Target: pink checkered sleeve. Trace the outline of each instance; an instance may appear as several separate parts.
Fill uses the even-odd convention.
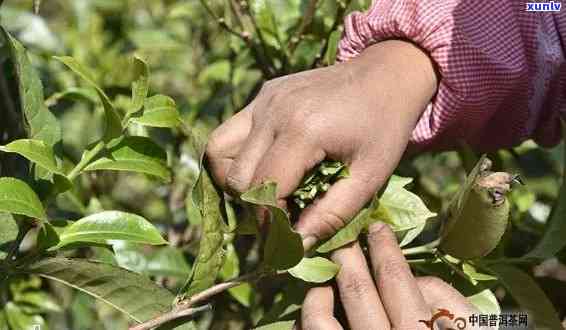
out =
[[[354,12],[346,18],[344,35],[339,45],[338,60],[345,61],[354,57],[370,45],[386,39],[399,38],[410,40],[426,50],[438,67],[440,78],[438,92],[423,113],[413,133],[410,144],[413,150],[454,148],[464,141],[479,150],[487,151],[516,145],[531,137],[542,146],[555,145],[560,139],[560,117],[566,110],[566,63],[565,59],[566,35],[566,7],[557,12],[527,12],[525,2],[508,0],[376,0],[366,13]]]

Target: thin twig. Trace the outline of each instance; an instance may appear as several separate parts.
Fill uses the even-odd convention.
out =
[[[420,254],[430,253],[434,254],[436,252],[437,248],[440,243],[440,239],[431,242],[424,245],[411,248],[403,249],[402,251],[405,256]]]
[[[289,50],[289,54],[293,54],[296,48],[299,44],[303,35],[312,22],[315,13],[318,0],[310,0],[306,10],[298,28],[295,33],[291,38],[287,46]]]
[[[254,282],[267,275],[267,273],[259,272],[252,272],[226,282],[220,283],[192,296],[188,299],[182,300],[174,307],[169,311],[145,322],[131,327],[129,330],[149,330],[176,319],[192,315],[199,310],[196,308],[191,307],[205,301],[220,293],[232,288],[248,282]]]
[[[250,34],[246,31],[242,32],[237,31],[226,23],[224,18],[219,18],[216,14],[208,4],[205,0],[200,0],[200,2],[205,9],[208,13],[219,25],[223,29],[229,33],[239,38],[250,48],[255,59],[258,64],[261,71],[267,78],[271,78],[274,74],[272,67],[268,62],[262,52],[261,52],[253,41]],[[250,14],[250,21],[255,24],[253,19]],[[261,41],[261,35],[260,38]]]
[[[329,31],[318,54],[317,55],[310,68],[315,68],[319,66],[322,59],[327,50],[329,45],[330,37],[335,30],[339,28],[342,24],[346,10],[350,4],[352,0],[345,0],[345,2],[339,1],[338,4],[338,9],[337,9],[333,25]]]

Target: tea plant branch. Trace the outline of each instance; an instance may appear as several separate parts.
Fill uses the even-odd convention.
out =
[[[242,32],[237,31],[226,23],[225,19],[218,16],[212,9],[205,0],[200,0],[200,2],[205,9],[208,13],[219,25],[223,29],[227,32],[235,36],[243,41],[252,51],[252,53],[259,66],[260,69],[265,76],[270,77],[273,75],[273,71],[270,65],[263,54],[258,48],[253,41],[250,34],[246,31]],[[253,22],[253,20],[249,14],[251,22]]]
[[[307,8],[298,28],[295,34],[291,37],[287,46],[289,50],[289,54],[293,54],[296,48],[299,44],[303,35],[312,22],[316,9],[317,3],[318,5],[318,0],[310,0],[308,4]]]
[[[104,141],[100,141],[90,150],[85,153],[77,165],[67,174],[67,178],[71,181],[73,181],[88,164],[104,149],[105,145]]]
[[[202,306],[193,308],[192,306],[205,301],[229,289],[245,283],[254,282],[265,276],[272,274],[270,273],[260,271],[249,273],[225,282],[220,283],[194,295],[188,299],[182,300],[175,305],[169,312],[159,315],[152,319],[129,328],[129,330],[149,330],[176,319],[192,315],[203,310]]]
[[[332,34],[332,32],[339,28],[342,24],[347,7],[349,6],[352,0],[347,0],[343,1],[339,1],[338,4],[338,9],[337,9],[333,25],[329,31],[318,54],[316,56],[310,68],[315,68],[320,65],[320,61],[323,57],[327,50],[330,42],[330,37]]]
[[[438,245],[440,244],[440,238],[424,245],[411,248],[403,249],[402,251],[405,256],[430,253],[432,254],[436,253]]]

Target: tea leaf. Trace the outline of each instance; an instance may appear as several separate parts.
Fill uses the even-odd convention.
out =
[[[253,329],[254,330],[292,330],[294,326],[295,322],[296,321],[280,321],[278,322],[277,322],[261,326]]]
[[[24,182],[18,179],[7,177],[2,177],[0,180],[0,211],[16,214],[24,215],[36,219],[46,220],[47,218],[44,208],[39,198],[33,190]]]
[[[379,205],[377,210],[370,215],[389,224],[393,231],[400,231],[414,228],[425,223],[430,218],[436,216],[436,213],[429,211],[420,197],[409,191],[403,188],[413,180],[410,178],[399,177],[394,175],[390,179],[387,186],[379,200]]]
[[[520,306],[524,310],[528,311],[530,316],[534,319],[534,326],[538,329],[562,329],[561,322],[551,302],[543,291],[530,276],[521,270],[513,266],[502,264],[497,264],[489,267],[494,273]]]
[[[47,146],[53,146],[61,140],[61,129],[59,123],[55,117],[43,104],[44,100],[43,87],[38,74],[31,64],[24,47],[1,26],[0,30],[8,44],[11,58],[14,63],[16,69],[18,80],[17,85],[19,93],[20,103],[24,120],[24,127],[29,138],[43,141]]]
[[[158,286],[146,277],[117,267],[109,264],[79,259],[57,258],[47,258],[20,270],[18,272],[33,274],[61,283],[84,292],[106,303],[120,311],[136,322],[142,322],[170,310],[174,297],[170,292]]]
[[[4,306],[4,310],[6,317],[6,319],[11,329],[32,330],[38,326],[41,328],[47,327],[45,321],[40,315],[30,315],[23,310],[19,305],[13,302],[9,302]]]
[[[379,199],[374,198],[369,206],[361,210],[345,227],[340,230],[331,238],[317,248],[317,252],[325,253],[336,249],[356,240],[362,231],[367,230],[368,226],[378,221],[382,221],[389,224],[394,232],[408,231],[402,243],[406,244],[422,231],[428,219],[437,214],[430,212],[422,200],[416,195],[404,188],[412,179],[392,175],[387,186]]]
[[[115,145],[110,145],[108,149],[97,159],[84,168],[85,171],[104,170],[130,171],[144,173],[158,177],[166,181],[170,181],[171,175],[166,163],[167,156],[164,150],[147,137],[135,136],[128,136],[117,139]]]
[[[139,111],[142,109],[144,102],[148,94],[149,88],[149,69],[147,64],[144,60],[137,56],[134,56],[133,60],[134,62],[134,73],[135,77],[132,86],[132,103],[131,107],[128,111],[127,115],[130,115]]]
[[[471,296],[466,297],[468,301],[474,305],[480,312],[482,314],[489,314],[487,315],[493,314],[498,315],[501,313],[501,309],[497,300],[497,299],[491,290],[487,289],[482,291]]]
[[[329,260],[321,257],[316,257],[312,258],[303,258],[299,264],[288,270],[291,275],[295,277],[303,280],[307,282],[318,283],[323,283],[333,278],[338,272],[340,267],[336,264]]]
[[[190,276],[187,280],[183,290],[186,294],[190,296],[208,288],[214,284],[224,262],[226,252],[223,247],[224,243],[224,234],[226,231],[226,225],[223,219],[221,208],[223,204],[221,193],[217,190],[203,164],[204,153],[206,145],[203,138],[194,134],[191,143],[199,161],[199,175],[197,180],[191,188],[186,201],[187,208],[192,207],[196,208],[201,218],[202,226],[202,234],[199,246],[199,251]]]
[[[105,111],[105,126],[104,140],[108,141],[119,136],[122,131],[121,118],[119,113],[117,112],[108,96],[95,81],[90,72],[73,58],[71,57],[66,56],[62,57],[53,57],[64,64],[93,88],[95,88],[101,101]]]
[[[16,153],[52,172],[62,175],[63,174],[57,165],[53,149],[44,142],[40,140],[26,139],[19,139],[21,140],[16,140],[4,146],[0,146],[0,150],[5,152]]]
[[[170,97],[163,95],[155,95],[145,100],[143,113],[138,117],[132,117],[129,121],[142,125],[154,127],[174,127],[180,124],[181,120],[178,112],[176,108],[175,101]]]
[[[549,218],[543,237],[535,247],[524,258],[539,258],[544,259],[552,257],[566,246],[566,240],[563,238],[566,237],[566,221],[563,220],[566,218],[566,168],[563,173],[563,181]],[[562,120],[562,135],[566,137],[566,123]],[[566,151],[563,156],[566,158]]]
[[[142,217],[137,215],[118,211],[104,211],[83,218],[75,222],[66,228],[60,235],[60,242],[57,247],[59,248],[72,243],[83,242],[88,242],[99,243],[108,240],[123,240],[131,242],[156,245],[163,244],[167,244],[158,231],[152,224]]]
[[[283,270],[291,268],[298,264],[301,260],[304,254],[301,236],[291,228],[287,212],[277,206],[276,195],[277,185],[273,182],[268,182],[252,188],[241,195],[241,199],[252,204],[259,206],[264,206],[270,211],[271,219],[263,254],[263,262],[266,267],[278,270]],[[285,245],[285,249],[280,248]]]
[[[18,226],[12,215],[9,213],[0,212],[0,260],[4,259],[12,246],[17,236],[18,232]]]

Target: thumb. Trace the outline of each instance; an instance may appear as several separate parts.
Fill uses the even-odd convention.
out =
[[[327,191],[323,197],[317,200],[302,212],[296,225],[296,229],[302,236],[304,245],[306,250],[310,249],[318,240],[328,237],[334,234],[348,223],[352,217],[356,215],[373,196],[376,192],[385,182],[389,173],[386,175],[377,171],[371,166],[360,161],[349,166],[350,176],[339,180]]]

